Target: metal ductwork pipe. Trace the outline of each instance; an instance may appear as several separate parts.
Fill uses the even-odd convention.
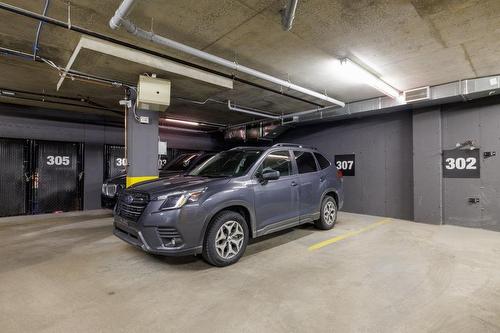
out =
[[[113,29],[118,29],[121,23],[121,20],[128,16],[128,15],[131,11],[135,3],[135,0],[123,0],[119,7],[118,8],[115,12],[114,16],[110,19],[109,24],[109,26]]]
[[[282,19],[283,29],[286,31],[290,31],[292,27],[298,3],[298,0],[289,0],[289,2],[287,6],[283,9],[282,14]]]
[[[124,0],[109,23],[110,27],[115,29],[119,26],[124,26],[128,32],[138,37],[155,43],[161,45],[169,47],[194,56],[211,62],[255,77],[281,86],[343,107],[345,103],[328,96],[294,84],[288,81],[280,79],[264,73],[225,59],[208,53],[151,32],[146,31],[138,27],[132,22],[126,19],[124,14],[128,14],[135,0]]]

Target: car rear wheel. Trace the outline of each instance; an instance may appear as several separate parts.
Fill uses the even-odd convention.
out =
[[[322,202],[320,215],[320,219],[315,222],[315,226],[319,229],[324,230],[328,230],[333,228],[336,222],[337,216],[337,205],[334,199],[330,196],[325,196]]]
[[[210,264],[220,267],[231,265],[239,260],[243,254],[248,243],[249,235],[248,227],[244,218],[241,214],[231,211],[223,211],[216,216],[208,228],[204,243],[203,252],[203,258]]]

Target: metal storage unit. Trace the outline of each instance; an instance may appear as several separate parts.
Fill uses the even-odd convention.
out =
[[[500,122],[499,109],[497,105],[480,107],[476,110],[447,108],[442,114],[443,120],[443,150],[453,149],[458,151],[463,149],[471,155],[471,150],[468,146],[461,149],[456,148],[457,143],[461,143],[465,141],[472,141],[474,150],[479,158],[475,157],[463,165],[455,164],[451,166],[455,169],[460,169],[464,176],[443,179],[443,205],[444,223],[449,224],[500,231],[500,159],[496,155],[500,150]],[[448,164],[443,156],[444,170]],[[467,173],[473,174],[467,177]]]
[[[28,197],[28,191],[29,177],[28,173],[29,165],[28,150],[29,148],[28,141],[24,140],[8,139],[0,139],[0,203],[0,217],[4,216],[21,215],[25,214],[29,212]]]
[[[126,168],[127,162],[125,158],[125,147],[117,145],[105,145],[104,150],[104,161],[105,165],[104,170],[104,179],[108,179],[114,177],[118,175],[126,172]]]
[[[78,143],[39,141],[34,141],[32,150],[33,152],[33,213],[49,213],[63,211],[81,210],[83,206],[82,204],[83,174],[83,166],[82,159],[83,145]]]

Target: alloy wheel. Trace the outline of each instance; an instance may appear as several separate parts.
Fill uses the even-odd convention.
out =
[[[323,217],[325,222],[329,225],[333,224],[335,220],[336,212],[335,204],[332,201],[328,201],[325,206],[324,208]]]
[[[217,232],[215,239],[215,247],[218,255],[224,259],[230,259],[236,256],[240,251],[242,247],[244,239],[244,232],[242,226],[238,222],[234,221],[227,221],[221,226]]]

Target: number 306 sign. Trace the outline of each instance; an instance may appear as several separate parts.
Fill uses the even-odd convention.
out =
[[[443,167],[443,178],[480,178],[480,158],[479,149],[471,150],[466,150],[455,149],[451,150],[443,150],[443,157],[442,161]]]

